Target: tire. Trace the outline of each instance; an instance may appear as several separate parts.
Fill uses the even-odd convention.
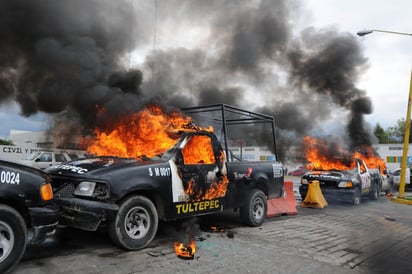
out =
[[[241,221],[245,224],[249,226],[257,227],[262,225],[266,217],[267,209],[267,200],[265,195],[262,190],[254,189],[249,193],[247,200],[246,205],[240,208],[240,215]]]
[[[26,224],[19,212],[9,206],[0,204],[0,273],[4,273],[12,269],[21,259],[25,251],[27,243],[27,229]]]
[[[378,200],[378,199],[380,195],[380,188],[378,184],[374,183],[373,182],[372,189],[369,194],[369,198],[373,200]]]
[[[361,192],[359,188],[356,188],[352,198],[352,205],[356,206],[360,205],[361,201]]]
[[[120,205],[119,211],[116,217],[109,225],[109,236],[115,244],[126,250],[137,250],[142,249],[151,243],[157,233],[158,225],[158,214],[155,206],[151,200],[143,196],[132,196],[123,201]]]

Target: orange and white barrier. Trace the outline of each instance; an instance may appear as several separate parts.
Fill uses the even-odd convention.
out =
[[[284,215],[296,215],[297,213],[296,202],[293,189],[293,182],[289,181],[285,181],[287,182],[284,182],[284,190],[285,190],[282,197],[278,198],[272,199],[267,200],[267,217],[272,217]]]

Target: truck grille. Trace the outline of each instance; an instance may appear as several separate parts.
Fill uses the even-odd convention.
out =
[[[333,189],[337,188],[337,183],[334,181],[320,181],[320,187],[324,189]]]
[[[74,197],[74,195],[75,185],[72,183],[67,183],[62,187],[60,188],[53,194],[57,197]]]

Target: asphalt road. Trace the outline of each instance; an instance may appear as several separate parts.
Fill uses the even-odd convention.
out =
[[[231,211],[207,216],[188,222],[197,244],[195,257],[188,261],[175,256],[173,245],[176,240],[181,240],[187,237],[187,226],[180,222],[161,223],[157,237],[149,247],[141,251],[126,252],[113,246],[104,230],[96,232],[89,232],[68,228],[60,228],[54,237],[37,246],[29,246],[23,259],[12,273],[18,274],[25,273],[149,273],[321,273],[412,273],[412,206],[391,202],[389,198],[383,196],[377,201],[363,200],[362,204],[356,207],[330,201],[328,207],[321,209],[301,208],[298,200],[297,215],[281,216],[270,218],[259,228],[245,227],[241,225],[238,214]],[[211,229],[212,225],[218,228],[214,233]]]

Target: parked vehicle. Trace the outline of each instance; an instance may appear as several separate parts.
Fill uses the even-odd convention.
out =
[[[283,166],[279,161],[246,162],[234,157],[228,157],[228,147],[224,140],[223,147],[214,133],[192,129],[187,132],[178,132],[180,137],[174,147],[155,158],[127,159],[107,156],[80,160],[66,164],[50,167],[47,171],[52,177],[56,201],[62,208],[62,223],[70,226],[93,231],[103,224],[107,224],[110,236],[114,243],[127,250],[134,250],[143,248],[151,242],[157,231],[159,219],[165,221],[219,212],[228,209],[239,209],[241,219],[246,225],[259,226],[265,221],[267,206],[267,199],[281,197],[283,190]],[[229,107],[221,105],[220,114]],[[249,117],[257,114],[248,112]]]
[[[393,183],[395,187],[395,188],[399,188],[401,173],[401,168],[397,168],[393,173]],[[405,187],[411,187],[411,174],[410,167],[408,167],[406,168],[405,183]]]
[[[301,179],[301,183],[299,190],[303,200],[305,198],[308,190],[308,185],[309,181],[317,180],[319,182],[322,193],[326,200],[330,199],[333,200],[338,200],[351,202],[354,205],[360,205],[362,196],[367,196],[376,201],[380,195],[382,184],[382,179],[378,170],[369,170],[365,162],[362,159],[352,158],[353,164],[348,165],[348,170],[314,170],[305,174]],[[354,168],[350,169],[349,168],[354,166]]]
[[[58,208],[52,205],[53,194],[49,176],[45,172],[26,166],[16,163],[3,160],[0,160],[0,274],[8,271],[18,263],[22,257],[26,248],[26,243],[37,243],[42,241],[48,234],[53,233],[58,223]],[[28,230],[31,231],[31,237],[29,238]]]
[[[22,164],[30,166],[44,170],[50,166],[57,165],[67,162],[76,160],[80,158],[84,158],[86,154],[78,152],[76,153],[72,152],[68,153],[68,152],[45,151],[44,151],[36,151],[24,158],[20,161]]]

